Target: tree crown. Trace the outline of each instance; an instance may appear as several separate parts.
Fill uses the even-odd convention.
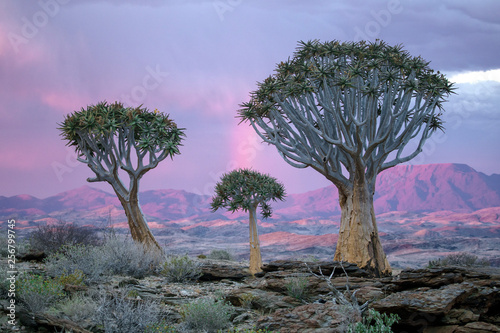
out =
[[[276,178],[248,169],[238,169],[225,174],[222,176],[220,181],[216,184],[215,191],[215,195],[212,199],[211,207],[213,212],[224,207],[233,212],[239,209],[247,211],[251,209],[256,209],[260,204],[262,216],[266,218],[271,216],[272,212],[271,206],[268,203],[269,200],[283,200],[286,194],[284,187]]]
[[[172,157],[179,153],[179,147],[184,134],[183,129],[177,127],[176,123],[170,119],[168,114],[161,113],[156,110],[152,112],[145,108],[140,107],[135,108],[125,107],[121,103],[117,102],[110,104],[106,102],[101,102],[67,115],[60,125],[59,129],[68,146],[74,146],[77,151],[81,152],[85,149],[92,151],[105,148],[101,145],[90,146],[82,141],[83,136],[91,137],[95,142],[102,140],[108,140],[119,132],[127,132],[126,142],[142,151],[149,151],[153,152],[166,151],[168,155]]]
[[[327,86],[331,86],[340,88],[341,93],[347,95],[353,92],[350,88],[356,88],[360,94],[377,98],[382,104],[384,95],[393,92],[396,82],[402,89],[423,94],[423,98],[430,101],[441,110],[444,97],[452,93],[455,88],[438,70],[437,74],[429,67],[429,63],[420,57],[413,57],[406,51],[402,49],[402,45],[390,46],[384,42],[378,40],[372,43],[364,41],[356,42],[346,42],[332,41],[322,43],[316,40],[306,42],[300,41],[293,58],[278,64],[275,70],[275,74],[258,83],[259,89],[251,93],[251,101],[242,104],[238,115],[243,121],[258,117],[267,117],[271,108],[279,108],[279,101],[291,96],[296,97],[309,93],[316,93]],[[443,129],[439,113],[426,120],[430,122],[433,129]]]
[[[368,180],[374,186],[375,176],[380,172],[393,166],[410,160],[420,153],[425,142],[436,129],[443,129],[442,104],[447,96],[454,92],[453,84],[442,74],[431,69],[428,62],[419,57],[413,57],[399,45],[390,46],[381,41],[369,42],[321,42],[315,40],[307,42],[300,42],[293,58],[278,64],[274,73],[258,84],[258,89],[252,92],[249,101],[241,105],[238,115],[242,122],[248,121],[264,141],[275,146],[288,164],[300,168],[311,167],[321,173],[340,188],[349,189],[355,181]],[[416,149],[410,146],[410,141],[418,142]]]

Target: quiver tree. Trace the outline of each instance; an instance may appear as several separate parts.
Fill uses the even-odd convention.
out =
[[[300,42],[294,57],[277,65],[275,73],[257,85],[259,89],[251,93],[250,101],[242,104],[238,114],[242,121],[248,121],[264,141],[275,146],[283,159],[291,165],[300,168],[310,167],[322,174],[338,188],[341,211],[341,225],[334,259],[352,262],[379,275],[389,274],[391,270],[379,239],[373,206],[376,176],[384,170],[410,160],[422,151],[424,143],[436,129],[442,129],[442,104],[453,89],[452,84],[439,72],[435,73],[422,58],[412,56],[400,46],[390,46],[379,40],[373,43],[361,42],[342,42],[335,41],[322,43],[316,41]]]
[[[179,147],[184,136],[184,132],[166,115],[157,111],[151,112],[145,108],[126,108],[120,103],[109,104],[105,102],[101,102],[66,116],[59,129],[68,146],[74,146],[77,153],[77,160],[86,164],[95,173],[95,177],[86,179],[90,182],[106,182],[110,184],[121,202],[126,214],[132,238],[152,249],[161,251],[161,247],[155,239],[148,226],[140,207],[138,197],[140,180],[145,173],[154,168],[164,159],[179,154]],[[129,183],[125,184],[119,176],[120,169],[129,177]]]
[[[271,200],[284,200],[285,192],[284,186],[271,176],[247,169],[239,169],[223,175],[215,187],[215,195],[212,199],[211,207],[213,212],[221,208],[226,208],[229,212],[234,212],[240,209],[249,213],[249,231],[250,253],[250,265],[249,269],[252,275],[261,271],[262,262],[258,232],[257,227],[257,209],[260,205],[262,218],[269,218],[272,214],[272,209],[268,202]]]

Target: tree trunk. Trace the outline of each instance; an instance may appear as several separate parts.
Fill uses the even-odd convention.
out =
[[[334,260],[339,261],[345,261],[356,264],[360,267],[370,271],[377,277],[391,274],[391,268],[384,252],[379,238],[373,204],[373,194],[369,189],[367,183],[354,184],[352,190],[346,191],[339,190],[339,200],[341,208],[341,221],[337,245]]]
[[[151,232],[144,216],[140,207],[137,195],[130,194],[129,200],[127,200],[115,191],[125,211],[128,220],[128,224],[130,229],[131,235],[133,240],[140,243],[144,245],[149,249],[155,251],[163,252],[161,247],[156,240],[154,236]]]
[[[249,211],[250,212],[249,223],[249,231],[250,253],[250,265],[249,270],[252,275],[262,271],[261,266],[262,268],[262,260],[261,256],[259,239],[257,227],[256,211],[256,207],[252,207]]]

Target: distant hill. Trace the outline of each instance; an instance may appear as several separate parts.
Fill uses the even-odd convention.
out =
[[[392,211],[427,212],[449,211],[459,213],[470,213],[481,209],[500,206],[500,175],[496,174],[489,176],[479,172],[464,164],[431,164],[427,165],[408,165],[397,166],[385,171],[378,176],[374,201],[376,213],[380,214]],[[27,217],[69,214],[74,215],[83,212],[87,215],[93,211],[95,216],[113,210],[122,209],[116,195],[87,186],[79,188],[61,193],[44,199],[40,199],[29,195],[20,195],[9,197],[0,196],[0,216],[7,217],[12,216]],[[141,205],[146,215],[164,221],[187,219],[199,221],[222,220],[240,218],[246,214],[231,214],[224,212],[211,213],[209,206],[210,197],[179,190],[152,190],[139,193]],[[297,220],[308,218],[326,218],[340,215],[337,190],[334,185],[301,194],[290,194],[284,202],[274,203],[274,219]]]

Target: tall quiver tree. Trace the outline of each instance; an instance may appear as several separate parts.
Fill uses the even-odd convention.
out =
[[[215,188],[215,195],[212,199],[211,207],[213,212],[221,208],[225,208],[232,212],[241,209],[246,212],[249,211],[249,232],[250,254],[250,265],[249,269],[252,275],[261,271],[262,261],[257,225],[257,209],[260,205],[262,218],[269,218],[272,214],[272,210],[269,201],[283,200],[285,196],[285,191],[284,186],[271,176],[247,169],[239,169],[223,175]]]
[[[379,239],[373,205],[376,177],[382,171],[411,159],[421,152],[425,142],[436,129],[442,129],[442,104],[447,96],[453,92],[453,85],[439,72],[435,73],[422,58],[412,56],[400,46],[390,46],[383,42],[342,42],[335,41],[322,43],[316,41],[300,42],[294,57],[277,65],[276,72],[258,85],[258,90],[251,93],[250,101],[241,105],[239,117],[250,124],[264,141],[275,146],[286,162],[295,167],[301,168],[310,167],[321,173],[338,188],[341,211],[341,225],[334,259],[352,262],[379,275],[389,274],[391,270]]]
[[[151,112],[145,108],[126,108],[120,103],[109,104],[105,101],[70,114],[66,116],[59,129],[68,146],[75,147],[78,161],[86,164],[95,174],[95,178],[88,178],[87,182],[106,182],[110,184],[118,197],[125,211],[132,238],[153,250],[162,250],[151,232],[140,206],[138,198],[139,188],[139,183],[144,174],[155,167],[164,159],[179,154],[179,147],[184,136],[184,129],[178,128],[176,124],[166,115],[157,111]],[[127,186],[119,176],[120,169],[128,175],[129,182]]]

